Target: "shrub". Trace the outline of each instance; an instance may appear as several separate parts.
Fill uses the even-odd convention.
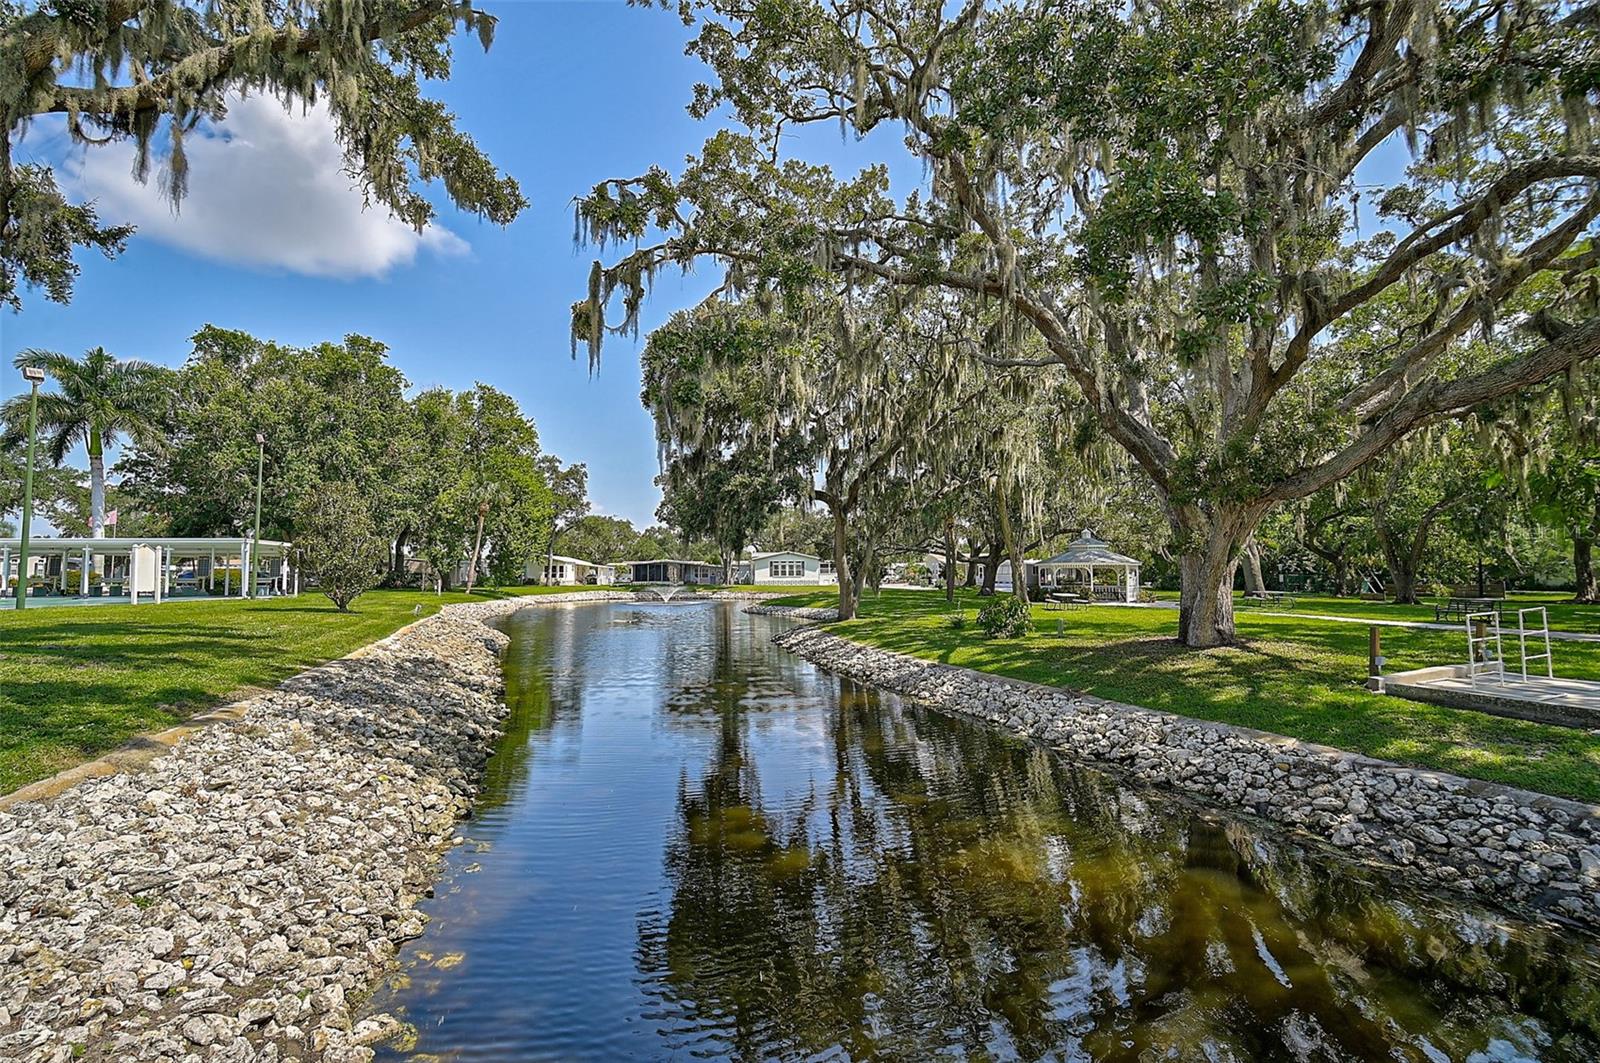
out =
[[[980,609],[977,618],[977,625],[991,638],[1013,638],[1023,636],[1031,630],[1032,624],[1031,605],[1015,594],[996,595]]]
[[[964,630],[967,625],[967,617],[964,611],[958,611],[947,615],[946,622],[948,626],[951,630],[959,631]]]
[[[347,612],[352,601],[381,581],[387,556],[387,543],[376,532],[368,503],[353,485],[345,482],[326,483],[301,513],[295,540],[302,553],[302,568],[323,594],[330,598],[341,612]]]

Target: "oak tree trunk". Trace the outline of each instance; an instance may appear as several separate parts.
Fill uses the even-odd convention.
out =
[[[1013,528],[1008,500],[1003,493],[997,493],[996,500],[1004,548],[1012,567],[1012,593],[1025,602],[1029,599],[1021,547]]]
[[[995,593],[998,569],[1002,556],[1002,549],[999,543],[987,543],[983,562],[983,574],[979,594],[983,596],[991,596]]]
[[[1240,564],[1244,579],[1244,589],[1249,593],[1258,594],[1266,590],[1262,571],[1259,545],[1252,536],[1242,549]]]
[[[1600,601],[1600,585],[1597,585],[1597,575],[1593,557],[1594,549],[1594,539],[1589,537],[1573,537],[1573,553],[1576,578],[1574,602],[1587,604]]]
[[[403,576],[406,558],[405,550],[410,534],[410,528],[408,524],[400,529],[395,540],[391,556],[390,571],[390,582],[399,582]]]
[[[466,593],[471,595],[476,579],[478,562],[482,539],[482,532],[486,513],[484,508],[480,506],[473,548],[469,564],[466,585]]]
[[[956,579],[957,552],[953,521],[947,521],[944,545],[944,554],[945,560],[943,574],[943,581],[945,585],[945,598],[947,602],[953,602],[955,597]]]
[[[1391,581],[1394,587],[1393,601],[1397,604],[1418,604],[1417,586],[1418,574],[1415,568],[1410,565],[1409,559],[1403,555],[1396,555],[1389,558],[1388,564]]]
[[[1243,544],[1249,539],[1267,507],[1258,504],[1248,506],[1232,505],[1205,512],[1189,505],[1170,512],[1175,541],[1185,546],[1180,555],[1180,599],[1179,640],[1187,646],[1201,648],[1232,644],[1236,639],[1233,594],[1234,573]]]
[[[856,611],[857,591],[847,549],[847,531],[845,515],[840,507],[829,504],[833,523],[833,551],[838,584],[838,614],[840,620],[853,619]]]

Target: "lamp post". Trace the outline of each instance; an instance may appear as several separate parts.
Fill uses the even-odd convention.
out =
[[[18,582],[16,609],[25,609],[27,597],[32,484],[34,463],[37,416],[37,395],[40,384],[45,380],[45,371],[40,367],[28,366],[22,368],[22,374],[31,386],[28,432],[28,443],[25,472],[20,532]]]
[[[264,466],[264,434],[258,431],[254,436],[258,446],[258,473],[255,503],[255,511],[254,530],[251,545],[251,571],[248,576],[247,593],[250,598],[255,597],[255,570],[259,563],[258,559],[260,538],[262,489]]]

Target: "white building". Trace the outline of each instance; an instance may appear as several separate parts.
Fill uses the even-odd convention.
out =
[[[752,569],[752,583],[759,585],[818,585],[824,582],[822,574],[822,562],[818,557],[795,552],[770,552],[753,554],[750,562]]]
[[[615,582],[615,569],[612,565],[594,563],[583,559],[560,555],[549,557],[541,555],[529,560],[524,570],[524,579],[537,580],[548,585],[608,585]]]
[[[620,572],[626,572],[628,579],[635,583],[716,585],[722,582],[722,567],[718,564],[680,559],[656,559],[645,561],[624,562],[617,566]]]
[[[30,597],[136,602],[188,597],[298,594],[299,580],[290,543],[246,538],[176,537],[108,537],[98,538],[30,536],[27,573],[21,571],[19,538],[0,538],[0,598],[14,597],[16,585],[26,578]]]
[[[1011,591],[1013,587],[1013,578],[1011,561],[1007,560],[1001,562],[996,568],[995,586],[999,590]],[[1041,563],[1034,559],[1024,559],[1024,569],[1027,585],[1031,587],[1037,583],[1034,574],[1036,566]]]
[[[1029,586],[1048,594],[1070,594],[1094,601],[1137,603],[1140,597],[1140,561],[1111,550],[1107,543],[1086,529],[1062,554],[1030,565]]]

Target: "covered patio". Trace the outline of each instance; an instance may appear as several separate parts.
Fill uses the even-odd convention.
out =
[[[1116,552],[1086,528],[1077,540],[1061,553],[1030,566],[1032,589],[1045,597],[1100,602],[1137,603],[1139,599],[1141,562]]]
[[[13,608],[20,580],[27,578],[30,604],[131,604],[186,598],[298,595],[299,575],[293,563],[291,543],[243,538],[182,537],[127,537],[121,538],[29,537],[28,573],[20,572],[20,538],[0,538],[0,608]]]

